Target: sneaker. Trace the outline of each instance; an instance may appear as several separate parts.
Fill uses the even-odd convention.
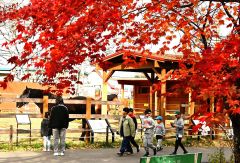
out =
[[[56,156],[60,155],[56,152],[52,155]]]
[[[156,153],[156,148],[154,148],[153,151],[153,155],[156,155],[157,151]]]
[[[127,152],[127,155],[129,155],[133,154],[133,152]]]
[[[62,152],[58,155],[63,156],[64,156],[64,152]]]
[[[158,147],[157,150],[158,151],[160,151],[164,149],[162,147]]]
[[[169,155],[176,155],[178,153],[174,152]]]
[[[121,157],[122,155],[123,157],[123,153],[119,152],[116,154]]]
[[[144,157],[148,157],[149,156],[149,152],[147,152],[142,156]]]

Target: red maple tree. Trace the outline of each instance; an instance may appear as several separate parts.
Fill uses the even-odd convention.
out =
[[[181,87],[192,91],[194,100],[205,97],[210,97],[214,96],[218,106],[215,114],[209,114],[215,122],[219,122],[219,117],[226,117],[227,113],[233,122],[235,150],[234,148],[235,160],[240,160],[240,136],[239,81],[240,75],[239,71],[240,45],[240,4],[238,0],[173,0],[169,1],[165,0],[138,1],[126,0],[120,1],[96,0],[30,0],[29,4],[19,8],[18,5],[4,6],[1,11],[0,18],[1,22],[12,21],[16,22],[17,37],[3,45],[8,46],[21,43],[23,46],[23,50],[20,56],[14,56],[9,59],[9,62],[18,66],[32,66],[38,69],[37,74],[42,76],[42,83],[64,87],[70,86],[75,79],[68,76],[61,76],[61,78],[57,78],[59,74],[66,71],[73,74],[75,67],[80,64],[88,57],[92,62],[101,64],[101,59],[112,44],[116,46],[115,52],[120,52],[128,56],[137,53],[152,55],[152,53],[163,55],[167,53],[173,53],[182,55],[182,59],[179,62],[179,69],[174,71],[170,75],[176,77],[182,81]],[[13,76],[9,75],[4,81],[9,81],[13,80]],[[155,51],[148,47],[150,45],[157,47]],[[27,74],[23,79],[27,78],[31,75]],[[206,108],[203,112],[207,112]]]

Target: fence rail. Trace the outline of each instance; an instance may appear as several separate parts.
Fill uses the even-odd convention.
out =
[[[18,115],[21,114],[25,114],[29,115],[30,118],[42,118],[42,115],[40,114],[35,114],[19,113],[1,113],[0,116],[0,118],[15,118],[17,114]],[[91,114],[91,117],[89,118],[95,118],[110,119],[118,119],[121,117],[118,115],[109,115],[95,114]],[[79,119],[86,118],[86,114],[69,114],[69,118],[74,118]]]
[[[5,102],[29,102],[38,103],[42,103],[45,101],[41,98],[8,98],[0,97],[0,103]],[[122,105],[122,102],[116,101],[103,101],[91,100],[91,103],[94,104],[111,105]],[[85,104],[88,102],[86,102],[87,100],[68,99],[64,99],[64,103],[67,104]],[[48,103],[55,103],[55,99],[48,99]]]

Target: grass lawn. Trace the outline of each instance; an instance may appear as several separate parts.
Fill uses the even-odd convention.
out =
[[[13,135],[13,144],[12,149],[9,143],[9,134],[1,134],[0,139],[0,151],[19,150],[29,150],[38,151],[42,150],[42,139],[39,132],[42,118],[31,118],[32,128],[32,135],[31,146],[29,140],[29,134],[20,134],[19,142],[19,146],[16,146],[16,134]],[[78,139],[81,133],[67,133],[67,148],[75,149],[88,148],[110,148],[119,147],[121,142],[121,138],[117,134],[115,137],[115,141],[113,144],[111,138],[111,134],[109,134],[109,144],[106,143],[106,134],[95,134],[94,137],[95,139],[93,144],[80,141]],[[224,146],[229,147],[231,144],[231,142],[222,139],[218,140],[212,140],[209,138],[202,138],[199,142],[196,137],[192,138],[188,137],[184,137],[183,143],[187,146],[198,146],[200,147],[205,146],[205,147],[209,146],[213,146],[217,147]],[[12,124],[15,131],[17,127],[16,118],[0,118],[0,129],[9,129]],[[81,120],[76,120],[69,123],[69,129],[79,129],[81,126]],[[173,146],[175,142],[175,138],[162,141],[164,146]],[[138,132],[136,136],[137,141],[142,147],[142,141],[140,132]],[[29,129],[29,125],[20,125],[19,128],[24,129]],[[117,124],[115,120],[114,124],[110,121],[112,127],[117,129]]]

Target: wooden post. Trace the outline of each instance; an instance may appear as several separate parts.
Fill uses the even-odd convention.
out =
[[[214,96],[211,96],[210,99],[210,112],[214,113]]]
[[[124,99],[124,84],[121,84],[121,98]]]
[[[149,107],[152,111],[153,107],[153,104],[152,106],[153,102],[152,90],[152,86],[150,86],[150,90],[149,95],[150,99],[149,100]]]
[[[88,97],[86,99],[86,119],[90,119],[91,117],[91,99],[92,98]]]
[[[107,72],[105,71],[103,71],[103,78],[102,93],[102,101],[107,101],[107,82],[105,80],[107,77]],[[101,112],[101,114],[106,115],[107,115],[107,105],[102,105]]]
[[[44,118],[45,112],[48,112],[48,96],[43,96],[43,111],[42,118]]]
[[[154,99],[155,103],[154,102],[155,106],[154,104],[155,111],[154,115],[159,115],[158,108],[158,99],[157,95],[158,91],[155,91],[154,95],[155,101]]]
[[[14,149],[13,148],[13,125],[10,125],[9,136],[9,140],[10,150]]]
[[[162,69],[161,72],[161,83],[162,81],[161,88],[161,103],[160,114],[163,118],[164,120],[164,124],[165,122],[165,118],[166,102],[166,81],[165,77],[166,73],[166,69]]]
[[[106,129],[106,144],[109,144],[108,140],[109,134],[109,126],[107,126]]]
[[[86,99],[86,118],[87,120],[91,119],[91,99],[92,98],[88,97]],[[88,125],[86,127],[87,131],[86,132],[86,143],[89,143],[90,141],[90,133],[89,129],[90,129]]]

